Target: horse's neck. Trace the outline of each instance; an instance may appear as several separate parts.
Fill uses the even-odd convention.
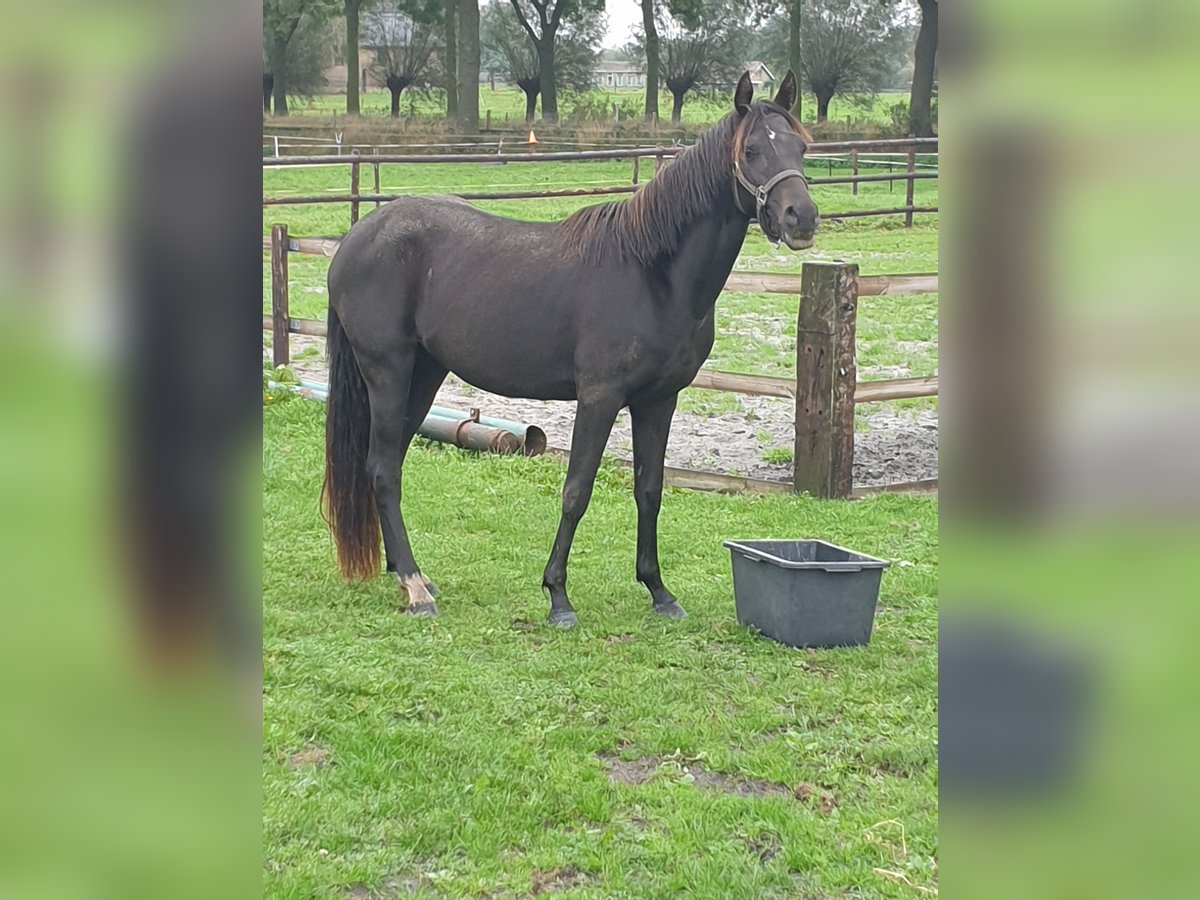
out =
[[[680,301],[688,306],[694,315],[702,317],[710,313],[736,261],[745,238],[748,219],[735,209],[730,195],[718,197],[712,210],[698,217],[684,229],[679,242],[679,249],[670,263],[668,273],[673,292]]]

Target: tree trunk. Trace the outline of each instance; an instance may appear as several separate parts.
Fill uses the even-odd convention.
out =
[[[921,22],[914,50],[914,71],[910,97],[910,132],[919,137],[932,136],[931,98],[938,37],[938,0],[919,0],[921,11]]]
[[[659,83],[659,43],[654,16],[654,0],[641,0],[646,47],[645,102],[645,118],[647,122],[654,122],[658,119]]]
[[[789,67],[797,79],[802,79],[802,65],[800,55],[800,30],[802,7],[802,0],[795,0],[790,4],[789,17]],[[801,115],[802,97],[803,93],[802,89],[796,91],[796,101],[792,112],[799,119]]]
[[[557,103],[556,76],[554,64],[554,49],[555,35],[553,31],[546,31],[538,45],[539,69],[539,76],[542,99],[542,119],[546,122],[556,122],[558,118]]]
[[[346,108],[348,114],[358,114],[360,110],[360,98],[359,31],[359,13],[362,0],[344,0],[344,5],[346,24],[346,51],[347,85]]]
[[[400,100],[403,88],[399,87],[394,87],[389,85],[389,89],[391,96],[391,102],[390,115],[394,118],[398,118],[400,114]]]
[[[445,9],[445,71],[447,102],[446,117],[452,120],[456,118],[458,111],[457,70],[457,0],[446,0]]]
[[[671,119],[672,123],[677,123],[681,121],[681,114],[686,90],[680,92],[672,91],[674,99]]]
[[[473,134],[479,131],[480,17],[478,0],[459,0],[458,18],[457,65],[458,104],[458,123],[464,134]]]
[[[272,47],[273,103],[275,116],[288,116],[287,95],[287,50],[288,40],[279,36],[275,36],[272,41]]]
[[[527,125],[531,125],[534,121],[536,113],[536,106],[539,90],[538,86],[533,88],[523,88],[526,98],[526,106],[525,121]]]
[[[817,104],[817,123],[826,123],[827,119],[829,105],[833,95],[832,93],[821,92],[816,94]]]
[[[263,111],[265,115],[269,115],[271,111],[271,99],[273,87],[273,75],[269,72],[264,72],[262,85],[263,87]]]

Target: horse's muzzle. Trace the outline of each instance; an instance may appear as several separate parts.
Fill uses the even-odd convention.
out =
[[[815,204],[810,201],[797,206],[790,205],[785,209],[783,219],[783,238],[788,247],[793,250],[809,249],[813,244],[813,239],[820,222],[819,211]]]

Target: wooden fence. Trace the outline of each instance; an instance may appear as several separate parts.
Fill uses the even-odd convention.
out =
[[[694,379],[692,387],[750,395],[793,399],[795,406],[795,447],[792,484],[667,466],[666,482],[675,486],[716,491],[803,492],[822,498],[855,498],[879,491],[923,491],[937,488],[937,479],[855,488],[852,479],[855,404],[938,395],[938,377],[857,381],[855,335],[859,297],[938,292],[938,274],[859,275],[857,264],[805,262],[801,275],[733,272],[722,290],[799,295],[795,378],[724,372],[703,368]],[[263,316],[263,330],[272,333],[274,366],[290,363],[289,334],[326,336],[326,322],[289,316],[288,255],[292,253],[334,256],[340,243],[336,238],[290,238],[286,225],[279,224],[263,240],[263,249],[270,253],[272,314]]]
[[[322,166],[349,166],[349,190],[343,194],[263,197],[263,207],[330,203],[349,204],[351,226],[359,220],[362,203],[381,204],[410,194],[383,193],[381,186],[381,165],[538,163],[571,161],[630,160],[630,183],[593,188],[570,188],[546,190],[459,192],[455,195],[468,200],[536,199],[630,194],[638,189],[642,159],[653,159],[655,175],[669,159],[687,149],[681,146],[661,146],[624,149],[509,153],[349,154],[263,157],[263,167]],[[828,176],[809,177],[810,185],[850,184],[854,195],[862,183],[903,181],[905,188],[905,205],[878,209],[825,212],[821,217],[828,220],[903,214],[906,227],[912,227],[914,214],[937,213],[937,206],[914,206],[915,181],[938,178],[938,172],[919,169],[917,154],[937,154],[938,138],[906,138],[882,140],[814,143],[809,148],[810,169],[815,157],[845,154],[853,174],[833,176],[831,163]],[[904,171],[864,174],[859,171],[867,153],[900,154],[904,158]],[[370,167],[373,184],[369,191],[362,189],[363,167]]]

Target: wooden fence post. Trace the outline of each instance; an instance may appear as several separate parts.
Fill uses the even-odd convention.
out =
[[[377,162],[373,162],[373,186],[374,192],[377,197],[381,194],[381,185],[380,164]],[[380,205],[380,201],[376,198],[375,203],[375,208],[378,209]]]
[[[351,164],[351,177],[350,192],[351,196],[350,209],[350,223],[352,227],[358,221],[360,212],[359,208],[360,178],[360,164],[356,158]]]
[[[639,178],[640,158],[635,156],[632,161],[632,176],[631,185],[638,185]]]
[[[662,150],[661,144],[658,148],[660,152],[655,155],[655,175],[657,176],[662,167],[664,159],[661,149]]]
[[[915,181],[914,177],[915,169],[915,146],[910,143],[907,156],[907,171],[908,175],[906,193],[906,207],[908,207],[905,216],[905,228],[911,228],[913,223],[914,187]]]
[[[858,158],[858,150],[851,150],[851,156],[852,176],[856,179],[859,175]],[[858,181],[852,181],[852,195],[857,196],[858,194]]]
[[[287,366],[290,362],[289,333],[288,238],[288,227],[283,224],[272,225],[271,236],[271,285],[272,307],[272,344],[273,366]]]
[[[805,263],[802,272],[802,293],[798,316],[794,475],[794,490],[823,498],[850,498],[854,444],[854,395],[856,383],[855,336],[858,290],[858,265],[840,263]]]

